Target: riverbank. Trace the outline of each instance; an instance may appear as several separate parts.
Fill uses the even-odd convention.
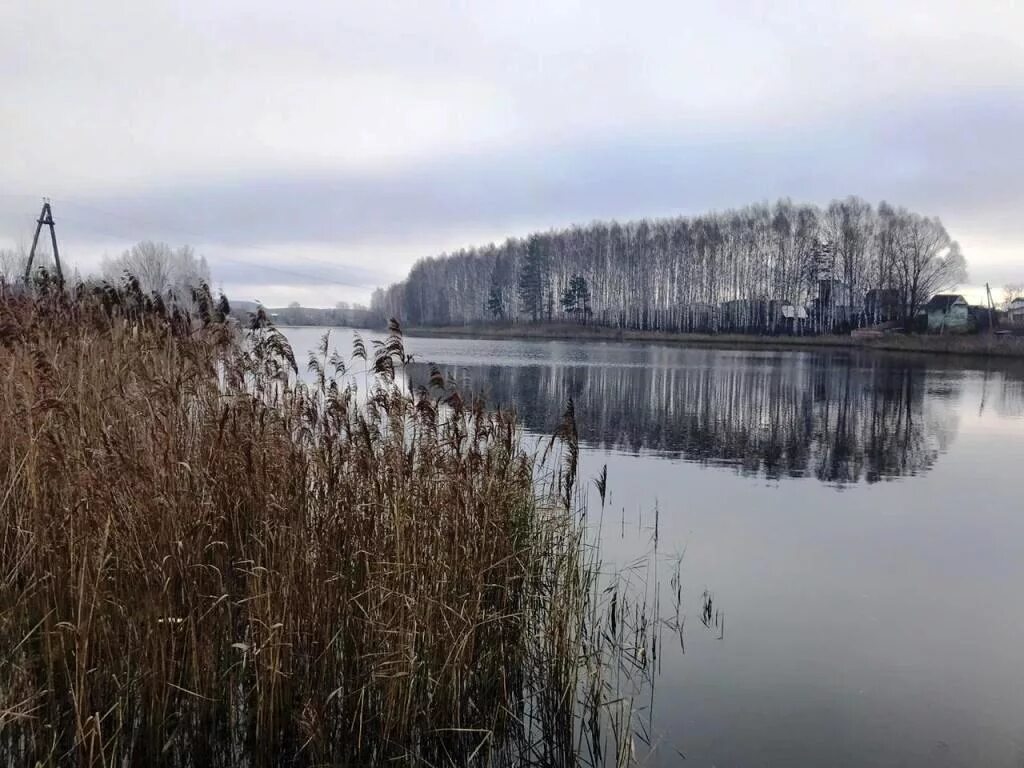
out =
[[[1024,358],[1024,337],[995,337],[987,335],[954,336],[910,335],[894,334],[876,338],[863,339],[845,335],[823,336],[762,336],[735,334],[676,333],[634,330],[572,324],[533,325],[528,323],[499,325],[447,326],[404,328],[407,336],[437,336],[457,338],[578,340],[642,342],[741,349],[848,348],[915,353],[992,357]]]

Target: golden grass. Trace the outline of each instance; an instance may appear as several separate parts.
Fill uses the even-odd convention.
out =
[[[301,384],[287,340],[260,316],[244,331],[232,326],[206,291],[197,292],[193,317],[140,293],[130,279],[123,288],[61,290],[43,283],[31,294],[0,285],[0,751],[9,765],[211,765],[528,764],[576,764],[580,755],[580,675],[596,668],[586,623],[600,624],[573,499],[576,448],[571,416],[561,436],[570,443],[567,469],[543,474],[521,444],[515,419],[441,385],[404,392],[394,372],[406,361],[399,329],[369,350],[357,342],[353,372],[324,347],[309,360],[314,384]],[[601,707],[599,673],[586,695]]]

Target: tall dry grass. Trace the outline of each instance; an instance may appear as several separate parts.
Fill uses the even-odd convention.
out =
[[[561,431],[565,462],[542,469],[522,446],[515,419],[436,381],[414,392],[404,391],[395,372],[407,361],[399,329],[369,348],[357,342],[352,368],[323,347],[308,361],[313,384],[302,384],[288,341],[259,315],[248,329],[235,328],[206,290],[192,296],[196,314],[181,313],[128,280],[123,287],[65,290],[41,280],[32,293],[0,286],[0,753],[0,764],[157,765],[574,764],[601,750],[601,708],[618,693],[600,674],[608,639],[622,634],[622,620],[602,615],[573,493],[576,451],[571,409]]]

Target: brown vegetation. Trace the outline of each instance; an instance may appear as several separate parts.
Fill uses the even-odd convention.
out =
[[[301,384],[288,342],[259,315],[243,335],[204,292],[195,297],[199,317],[189,317],[143,294],[136,284],[67,293],[43,282],[34,295],[0,286],[0,710],[0,764],[195,765],[466,763],[574,764],[585,747],[599,761],[601,709],[615,696],[600,675],[611,637],[635,646],[628,658],[645,659],[646,623],[631,634],[613,608],[608,633],[586,558],[573,489],[576,450],[571,408],[562,432],[569,464],[544,476],[520,443],[515,418],[458,395],[437,381],[415,393],[403,391],[395,372],[406,360],[398,328],[369,351],[357,341],[354,357],[366,365],[366,388],[338,382],[346,366],[324,346],[309,361],[315,384]],[[616,735],[615,755],[628,742]]]

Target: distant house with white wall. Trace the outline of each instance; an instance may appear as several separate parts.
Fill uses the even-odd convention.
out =
[[[925,305],[924,310],[927,316],[927,323],[929,332],[962,332],[968,330],[969,324],[969,313],[968,304],[962,295],[955,294],[937,294]]]
[[[780,312],[781,317],[776,321],[778,328],[788,333],[794,334],[803,333],[807,326],[809,317],[806,307],[793,304],[789,302],[781,303]]]
[[[1007,307],[1006,315],[1007,321],[1011,324],[1020,325],[1024,325],[1024,296],[1013,299]]]

